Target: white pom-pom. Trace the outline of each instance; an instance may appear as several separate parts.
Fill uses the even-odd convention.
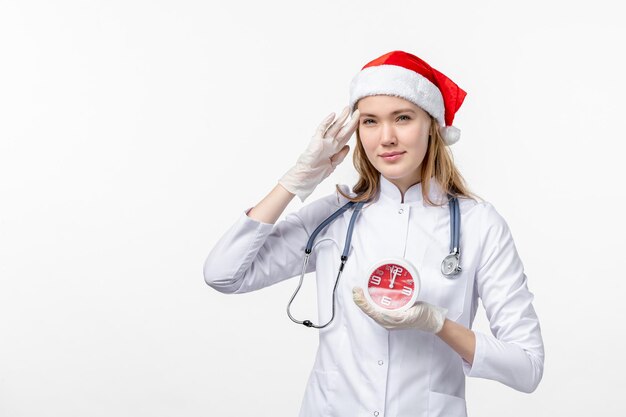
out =
[[[460,138],[460,130],[457,128],[453,126],[440,126],[440,132],[444,140],[444,141],[448,146],[453,144],[457,142]]]

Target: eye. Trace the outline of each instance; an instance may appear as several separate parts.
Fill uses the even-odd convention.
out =
[[[398,120],[402,121],[411,120],[410,116],[406,115],[400,115],[398,118]]]
[[[374,123],[374,120],[372,119],[364,119],[362,122],[362,124],[366,125],[371,123],[368,122],[370,122]]]

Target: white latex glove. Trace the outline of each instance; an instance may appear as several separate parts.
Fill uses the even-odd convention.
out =
[[[343,126],[349,115],[349,107],[345,107],[339,117],[334,120],[336,114],[332,113],[323,120],[309,143],[308,148],[302,153],[293,167],[282,176],[278,182],[286,189],[299,197],[303,201],[310,195],[319,183],[329,176],[344,159],[350,148],[346,144],[356,129],[359,119],[358,109],[354,112],[350,121]]]
[[[353,290],[353,298],[358,307],[374,320],[382,326],[390,330],[395,329],[403,329],[412,328],[437,334],[441,330],[446,319],[447,309],[443,308],[421,301],[416,302],[412,307],[405,311],[401,312],[383,312],[375,309],[367,300],[364,295],[362,288],[356,287]]]

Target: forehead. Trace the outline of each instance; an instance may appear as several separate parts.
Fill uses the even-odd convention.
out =
[[[362,115],[365,114],[383,116],[401,111],[411,111],[415,113],[423,113],[424,111],[419,107],[413,103],[405,99],[399,97],[386,95],[375,95],[361,98],[357,104],[357,108]]]

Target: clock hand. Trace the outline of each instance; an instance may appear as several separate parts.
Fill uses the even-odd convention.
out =
[[[397,269],[393,269],[392,273],[392,277],[390,283],[389,288],[393,288],[395,281],[396,277],[398,273]]]

